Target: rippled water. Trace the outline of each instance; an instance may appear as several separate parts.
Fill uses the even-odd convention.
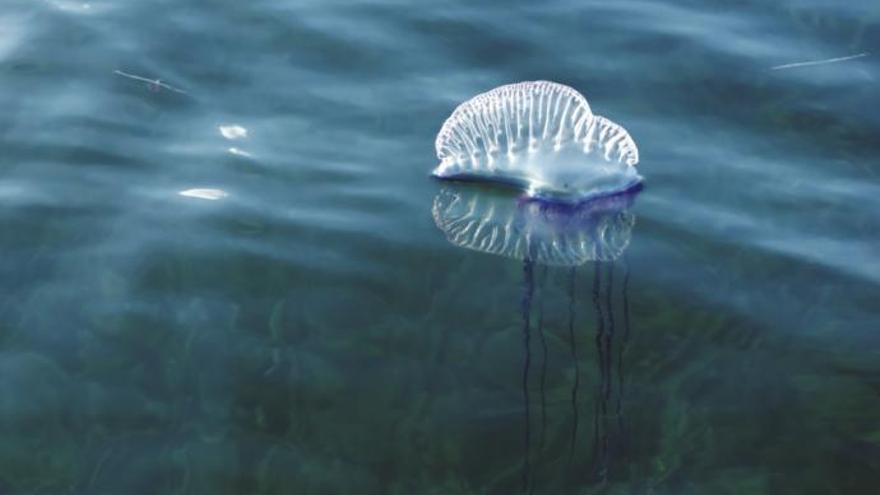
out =
[[[880,337],[878,333],[880,193],[880,90],[880,4],[826,0],[750,1],[493,2],[217,1],[4,0],[0,13],[0,399],[0,493],[176,493],[539,494],[872,493],[880,483]],[[645,188],[634,201],[629,241],[619,258],[572,268],[531,263],[450,243],[432,219],[432,204],[449,186],[430,180],[435,132],[458,103],[500,84],[533,79],[557,80],[584,92],[596,112],[625,125],[639,145]],[[857,55],[841,62],[789,65]]]

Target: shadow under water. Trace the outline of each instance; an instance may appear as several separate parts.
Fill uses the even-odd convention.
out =
[[[573,482],[607,482],[612,463],[621,461],[625,454],[626,438],[623,403],[625,381],[624,359],[631,332],[628,293],[631,273],[625,255],[636,217],[629,211],[642,187],[576,204],[555,203],[513,196],[467,184],[444,187],[435,198],[433,208],[434,221],[453,245],[522,261],[523,286],[520,307],[523,343],[522,379],[523,425],[523,457],[521,471],[521,493],[531,493],[537,488],[533,467],[545,450],[548,423],[546,393],[548,358],[545,315],[548,272],[554,270],[564,273],[567,301],[566,332],[573,373],[570,391],[571,424],[569,434],[566,470]],[[582,385],[577,329],[581,324],[576,320],[578,272],[588,265],[592,274],[592,288],[588,297],[595,319],[593,323],[597,381],[593,401],[592,442],[587,471],[578,456],[578,434],[583,429],[579,396]],[[540,426],[537,435],[538,453],[533,452],[533,399],[529,385],[533,367],[533,331],[537,334],[540,357],[538,368]],[[616,290],[615,265],[622,258],[622,277]],[[614,316],[622,312],[620,321]],[[579,479],[586,474],[590,480]]]

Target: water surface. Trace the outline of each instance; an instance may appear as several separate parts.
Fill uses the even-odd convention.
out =
[[[0,459],[0,494],[138,493],[576,494],[790,494],[871,493],[880,483],[880,337],[878,333],[880,194],[879,5],[826,0],[748,1],[497,2],[215,1],[6,0],[0,11]],[[636,218],[626,250],[613,260],[554,268],[456,246],[434,224],[431,207],[446,186],[430,179],[435,133],[458,103],[501,84],[534,79],[556,80],[584,92],[595,111],[625,126],[639,145],[645,187],[628,211]],[[858,59],[773,70],[776,66],[862,54]]]

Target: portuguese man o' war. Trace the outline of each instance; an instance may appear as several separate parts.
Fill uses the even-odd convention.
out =
[[[569,465],[575,464],[580,412],[580,370],[577,344],[576,293],[578,267],[591,263],[593,273],[592,296],[598,373],[594,406],[592,462],[594,475],[605,481],[614,452],[619,450],[611,432],[623,433],[623,358],[630,332],[628,293],[629,263],[623,258],[622,308],[614,309],[614,263],[627,250],[636,218],[629,210],[642,187],[637,171],[638,149],[626,130],[605,118],[593,114],[585,98],[572,88],[552,82],[538,81],[503,86],[477,96],[459,106],[445,122],[435,141],[440,163],[432,173],[438,178],[509,184],[525,190],[526,198],[480,187],[444,186],[434,200],[432,212],[435,223],[453,245],[522,261],[523,291],[519,304],[522,320],[523,352],[522,382],[523,412],[523,459],[521,473],[523,494],[534,490],[531,414],[532,331],[536,329],[541,351],[538,380],[540,395],[539,457],[544,450],[547,420],[546,393],[548,350],[545,337],[544,298],[549,268],[566,270],[567,328],[573,372],[570,394],[572,423],[569,446]],[[622,338],[616,336],[616,323],[623,323]],[[616,368],[618,387],[613,386]],[[622,322],[614,317],[622,312]]]
[[[509,184],[524,189],[530,197],[566,202],[576,202],[624,191],[640,184],[642,179],[635,167],[639,159],[637,145],[623,127],[601,116],[593,114],[587,101],[579,92],[562,84],[546,81],[532,81],[502,86],[476,96],[457,107],[443,125],[436,139],[435,146],[439,163],[432,175],[442,179],[479,180]]]

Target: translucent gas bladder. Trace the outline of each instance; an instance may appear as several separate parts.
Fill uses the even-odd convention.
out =
[[[497,191],[489,191],[476,187],[446,187],[442,189],[434,199],[432,212],[435,223],[452,244],[474,250],[547,265],[562,266],[577,266],[592,261],[611,261],[623,254],[630,241],[635,217],[629,210],[640,187],[631,188],[624,192],[574,204],[519,198]]]
[[[574,202],[623,191],[640,183],[641,179],[634,166],[638,163],[638,147],[624,128],[603,117],[593,114],[585,98],[575,90],[565,85],[547,81],[532,81],[502,86],[477,96],[458,106],[442,127],[436,139],[435,148],[440,163],[432,173],[440,179],[481,180],[511,184],[524,189],[530,196]]]

